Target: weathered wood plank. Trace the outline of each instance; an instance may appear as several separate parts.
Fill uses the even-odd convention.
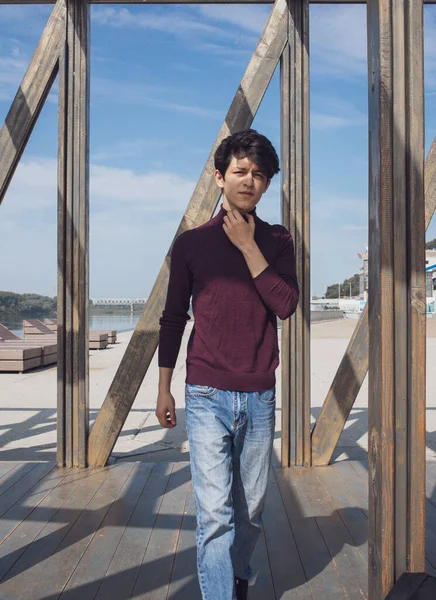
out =
[[[0,544],[11,534],[18,525],[23,521],[49,496],[53,489],[62,484],[67,473],[66,471],[59,469],[52,470],[41,480],[22,498],[1,516],[0,523]]]
[[[26,549],[3,578],[1,582],[2,600],[16,600],[17,596],[23,598],[30,588],[37,580],[39,576],[72,528],[109,474],[110,468],[89,473],[85,471],[86,477],[83,482],[68,498],[66,502],[60,505],[55,513],[49,516],[50,520]]]
[[[223,138],[234,132],[248,128],[251,124],[281,56],[286,40],[287,10],[286,0],[277,0],[221,129],[177,231],[174,239],[182,232],[205,222],[211,218],[219,200],[220,192],[214,181],[213,156],[216,148]],[[119,435],[158,345],[159,321],[164,306],[168,283],[171,247],[170,248],[147,302],[142,315],[130,341],[89,437],[89,464],[102,466],[106,463]]]
[[[57,549],[56,553],[52,555],[43,568],[34,584],[22,600],[38,600],[52,595],[59,596],[72,575],[106,515],[111,508],[112,504],[117,498],[132,470],[134,465],[130,463],[115,465],[109,472],[103,483],[63,540]]]
[[[346,597],[346,593],[339,578],[337,571],[322,537],[315,519],[315,515],[309,510],[304,496],[299,489],[297,474],[302,468],[294,467],[287,470],[275,471],[281,494],[288,518],[298,549],[301,561],[303,565],[312,599],[317,600],[335,600],[339,598]]]
[[[62,484],[55,487],[36,507],[28,519],[23,520],[19,524],[19,519],[22,515],[16,515],[16,521],[12,518],[8,521],[13,529],[7,537],[2,542],[0,546],[0,580],[4,577],[7,572],[19,559],[41,532],[46,525],[55,515],[81,483],[87,477],[87,473],[83,471],[70,470],[70,473],[63,478]]]
[[[280,62],[281,133],[280,138],[281,145],[280,150],[281,174],[281,214],[282,222],[286,227],[290,226],[291,207],[290,202],[290,188],[293,171],[291,167],[290,152],[291,141],[290,136],[291,109],[290,104],[290,79],[291,71],[289,42],[283,50]],[[288,467],[294,460],[294,445],[291,449],[291,436],[295,439],[294,432],[291,433],[291,374],[295,372],[295,364],[296,356],[290,352],[292,335],[295,333],[294,318],[283,320],[281,330],[281,455],[281,466]],[[289,21],[287,27],[289,31]]]
[[[275,472],[271,474],[263,520],[264,524],[264,533],[270,561],[270,567],[277,599],[284,600],[305,600],[311,596],[297,546],[281,495],[277,479],[280,475],[280,470],[277,476]],[[269,598],[269,594],[262,597]]]
[[[254,573],[256,574],[256,579],[254,585],[249,588],[250,600],[263,600],[266,598],[270,598],[271,600],[275,600],[277,596],[276,597],[271,574],[271,564],[266,544],[264,528],[263,529],[254,550],[251,561],[251,565]]]
[[[190,472],[189,464],[177,463],[174,468],[162,504],[141,565],[132,595],[139,600],[159,600],[168,595],[168,586],[174,562],[176,549],[182,520],[182,512],[186,502],[187,493],[189,488]]]
[[[201,600],[201,593],[198,581],[197,572],[196,529],[196,519],[194,498],[194,494],[190,486],[187,496],[176,554],[173,569],[171,574],[168,595],[168,600],[183,600],[188,597],[191,600]]]
[[[58,72],[58,60],[65,41],[65,17],[66,13],[64,0],[58,0],[43,32],[39,42],[0,132],[0,204],[2,203],[14,173]]]
[[[37,463],[24,463],[18,465],[5,474],[0,481],[0,511],[1,513],[2,501],[1,495],[33,469],[37,466]]]
[[[124,532],[104,579],[100,587],[95,600],[118,600],[122,597],[131,597],[143,558],[149,543],[150,539],[171,474],[174,465],[166,463],[158,463],[154,467],[130,520],[128,527]]]
[[[282,455],[282,466],[310,466],[310,302],[310,227],[309,150],[309,27],[308,2],[304,0],[291,0],[289,4],[288,43],[283,52],[281,64],[282,129],[281,136],[282,164],[282,222],[290,231],[294,240],[297,274],[300,290],[300,300],[295,314],[282,332],[282,403],[284,410],[282,417],[284,436]]]
[[[369,393],[368,428],[369,452],[369,598],[383,598],[388,594],[395,582],[404,572],[425,570],[425,284],[424,269],[425,221],[424,198],[424,131],[423,56],[423,6],[421,0],[376,0],[368,5],[369,97],[369,287]]]
[[[0,497],[0,516],[4,515],[16,502],[23,498],[28,492],[30,490],[54,468],[54,463],[42,463],[36,465],[33,469],[6,490]]]
[[[118,496],[113,503],[95,535],[83,555],[76,569],[64,589],[60,597],[68,598],[73,594],[77,595],[82,600],[93,600],[109,566],[122,536],[150,475],[153,465],[149,463],[136,463],[130,473]]]
[[[317,476],[318,469],[314,470],[305,469],[297,473],[299,489],[305,500],[305,505],[315,519],[330,555],[335,564],[338,575],[350,600],[360,600],[368,596],[367,565],[360,553],[353,543],[353,539],[333,506],[328,489],[323,486]]]
[[[406,533],[406,556],[397,569],[397,577],[404,571],[421,572],[425,570],[426,538],[426,503],[425,484],[426,462],[426,285],[425,262],[425,239],[426,225],[424,149],[424,29],[422,0],[411,0],[405,3],[406,39],[406,88],[408,123],[406,154],[407,178],[407,227],[408,303],[408,355],[404,359],[400,369],[408,365],[409,371],[407,414],[408,443],[402,452],[400,459],[405,461],[404,472],[406,495],[406,504],[404,518],[402,525]],[[399,467],[396,476],[398,481]]]
[[[368,519],[365,513],[356,501],[342,480],[333,468],[317,468],[316,473],[317,477],[324,487],[334,508],[340,516],[351,536],[356,547],[359,551],[363,560],[367,565],[368,557]],[[362,481],[362,485],[366,486]]]
[[[368,306],[366,306],[358,322],[336,373],[317,420],[312,432],[312,465],[317,466],[326,466],[330,461],[360,389],[368,371]],[[436,210],[436,137],[429,151],[425,166],[425,178],[424,182],[425,196],[425,226],[427,230]]]
[[[67,35],[66,54],[61,61],[59,116],[59,141],[58,252],[58,346],[59,350],[58,393],[59,424],[58,465],[86,467],[87,461],[89,386],[89,344],[88,321],[89,285],[89,84],[89,3],[85,0],[67,0]]]
[[[223,4],[272,4],[274,0],[224,0],[195,0],[90,0],[91,4],[150,4]],[[310,0],[310,4],[365,4],[367,0]],[[56,0],[0,0],[0,4],[10,4],[14,5],[19,4],[52,4]],[[424,4],[435,4],[436,0],[424,0]]]

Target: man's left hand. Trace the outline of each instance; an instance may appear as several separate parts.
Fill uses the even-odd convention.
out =
[[[247,214],[248,223],[238,211],[234,210],[229,212],[224,217],[223,229],[230,240],[240,251],[244,251],[254,243],[255,223],[253,215]]]

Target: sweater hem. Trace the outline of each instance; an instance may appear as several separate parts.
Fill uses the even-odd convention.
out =
[[[192,385],[203,385],[223,390],[241,391],[248,392],[262,391],[274,387],[276,383],[275,370],[266,372],[240,373],[227,372],[205,367],[198,367],[187,365],[186,383]]]

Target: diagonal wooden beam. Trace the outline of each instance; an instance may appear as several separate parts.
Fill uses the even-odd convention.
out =
[[[275,4],[226,117],[175,236],[174,241],[180,233],[204,223],[212,217],[219,200],[220,192],[215,183],[213,157],[216,148],[223,138],[234,132],[249,128],[270,82],[287,42],[287,18],[288,10],[286,0],[276,0]],[[105,465],[120,433],[158,345],[159,321],[165,301],[169,277],[171,245],[146,305],[93,427],[89,439],[88,461],[91,466],[101,466]]]
[[[368,333],[368,305],[366,305],[352,336],[346,351],[337,371],[313,430],[312,435],[312,466],[324,466],[328,465],[338,442],[356,398],[362,385],[368,370],[368,346],[369,342]],[[425,227],[428,228],[436,208],[436,138],[435,138],[428,154],[425,167]]]
[[[65,44],[65,20],[66,10],[64,0],[58,0],[52,12],[6,118],[0,134],[0,205],[3,200],[14,173],[58,72],[58,61]]]

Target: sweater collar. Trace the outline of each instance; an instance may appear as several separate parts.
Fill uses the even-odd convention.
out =
[[[219,221],[222,222],[224,218],[224,216],[226,216],[228,212],[224,207],[222,203],[220,209],[220,210],[217,215]],[[254,210],[249,211],[248,215],[249,214],[253,215],[255,218],[256,219],[257,219],[256,208],[252,209]]]

